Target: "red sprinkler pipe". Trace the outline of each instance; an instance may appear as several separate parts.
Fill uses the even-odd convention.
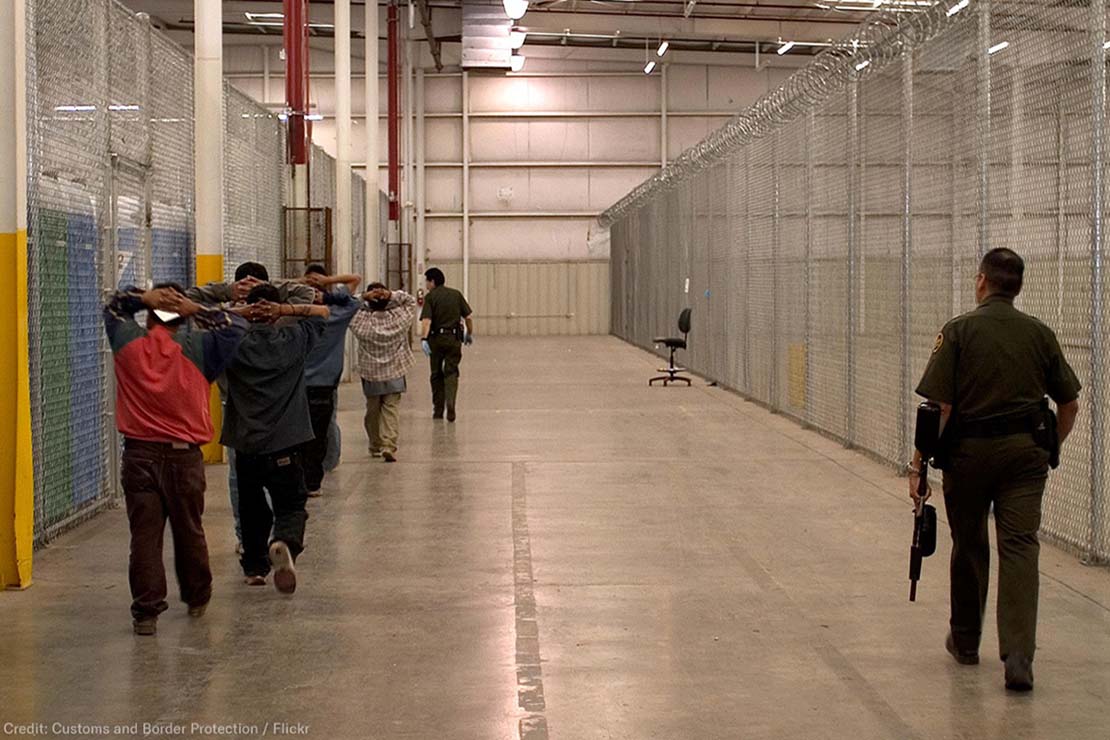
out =
[[[292,164],[307,164],[307,147],[304,52],[306,47],[305,38],[305,0],[283,0],[284,19],[283,34],[286,62],[285,78],[286,94],[286,106],[288,113],[288,161]]]
[[[388,8],[388,56],[387,65],[388,87],[388,145],[389,151],[388,174],[389,204],[389,221],[400,221],[400,207],[399,198],[400,176],[399,157],[400,111],[398,9],[396,0],[390,0]]]

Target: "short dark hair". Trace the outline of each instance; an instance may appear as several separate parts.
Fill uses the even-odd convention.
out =
[[[437,286],[442,286],[447,282],[444,273],[438,268],[432,267],[425,272],[425,278]]]
[[[1023,287],[1024,263],[1023,259],[1014,251],[1006,248],[997,248],[989,251],[983,258],[980,264],[979,270],[995,293],[1010,298],[1016,297]]]
[[[246,302],[249,304],[254,304],[263,301],[268,301],[274,303],[280,303],[281,299],[280,294],[277,288],[271,284],[267,283],[254,286],[247,295]]]
[[[326,276],[329,274],[326,268],[322,264],[314,263],[307,266],[304,273],[306,276],[310,274],[318,274]]]
[[[380,282],[372,282],[366,287],[366,292],[369,292],[380,289],[387,289],[387,286]]]
[[[152,289],[156,290],[169,288],[173,290],[179,294],[184,296],[186,294],[185,290],[179,283],[173,282],[161,282],[154,285]],[[181,325],[186,320],[182,316],[170,321],[162,321],[154,311],[150,311],[149,314],[157,324],[159,324],[170,327],[175,327]]]
[[[268,269],[260,263],[247,261],[241,264],[236,269],[233,281],[238,282],[249,276],[265,282],[269,281]]]

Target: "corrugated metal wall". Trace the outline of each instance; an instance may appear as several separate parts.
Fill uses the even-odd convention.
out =
[[[467,297],[475,312],[476,334],[502,336],[583,335],[608,334],[610,329],[610,292],[609,263],[604,261],[530,262],[498,262],[472,262],[470,278],[471,292]],[[447,277],[448,284],[459,288],[462,284],[462,262],[438,263]]]

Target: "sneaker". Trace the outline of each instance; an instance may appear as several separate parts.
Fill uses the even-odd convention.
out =
[[[207,608],[207,604],[203,604],[196,606],[190,606],[188,609],[188,615],[193,618],[200,618],[204,616]]]
[[[1033,690],[1033,683],[1032,660],[1019,653],[1012,653],[1005,658],[1005,688],[1010,691],[1021,692],[1027,692]]]
[[[950,632],[946,639],[945,645],[946,649],[959,664],[964,665],[979,665],[979,656],[977,651],[971,651],[961,650],[957,648],[954,637]]]
[[[250,575],[245,577],[244,581],[247,586],[266,586],[266,577],[261,575]]]
[[[315,489],[307,491],[307,496],[310,498],[317,498],[322,496],[322,493],[320,489]]]
[[[269,555],[270,561],[274,569],[274,581],[275,587],[280,593],[291,594],[296,591],[296,573],[292,557],[288,547],[283,541],[277,540],[270,546]]]
[[[395,453],[388,451],[383,451],[382,456],[383,460],[387,463],[394,463],[397,459]]]
[[[135,635],[148,636],[152,636],[156,634],[157,630],[157,618],[145,618],[143,619],[135,619],[133,622],[133,630]]]
[[[372,458],[378,458],[382,457],[382,453],[381,450],[370,450],[369,453]]]
[[[455,422],[456,418],[456,411],[454,407],[449,407],[447,410],[447,422]]]

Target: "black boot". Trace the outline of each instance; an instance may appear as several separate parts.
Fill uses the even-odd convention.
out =
[[[1019,653],[1012,653],[1005,658],[1005,686],[1007,690],[1019,692],[1026,692],[1033,690],[1033,683],[1032,660]]]

